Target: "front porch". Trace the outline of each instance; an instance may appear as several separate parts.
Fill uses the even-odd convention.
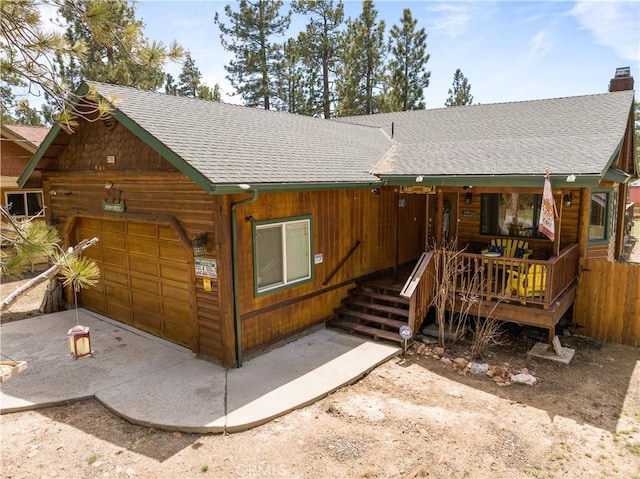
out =
[[[412,269],[400,268],[395,272],[387,272],[361,283],[344,302],[356,307],[358,313],[350,313],[343,307],[336,310],[336,316],[330,324],[374,337],[402,341],[397,331],[400,324],[408,324],[415,332],[421,327],[432,304],[437,287],[443,283],[449,285],[451,300],[447,302],[449,312],[458,313],[468,310],[477,317],[490,317],[505,321],[542,328],[549,330],[549,343],[553,339],[556,325],[573,304],[576,295],[578,268],[578,244],[571,244],[547,260],[532,260],[519,258],[489,257],[480,254],[446,250],[425,252]],[[352,295],[367,296],[366,300],[353,301]],[[395,303],[403,305],[403,311],[399,311]]]

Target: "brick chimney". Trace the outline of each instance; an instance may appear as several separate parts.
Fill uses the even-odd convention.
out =
[[[634,86],[634,80],[630,73],[630,67],[620,67],[616,69],[614,78],[610,80],[609,92],[622,91],[629,90],[633,90]]]

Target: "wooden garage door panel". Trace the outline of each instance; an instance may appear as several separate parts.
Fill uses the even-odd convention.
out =
[[[101,232],[99,235],[99,242],[103,248],[110,248],[116,250],[122,251],[126,251],[126,243],[123,234],[114,234]]]
[[[129,286],[129,277],[126,270],[119,270],[111,268],[104,266],[101,271],[101,276],[106,284],[118,284],[127,287]]]
[[[173,263],[161,262],[159,266],[160,268],[160,278],[179,282],[187,287],[188,287],[189,277],[188,273],[183,265],[179,263]]]
[[[144,236],[149,237],[155,239],[158,235],[158,226],[153,224],[129,223],[127,228],[127,232],[129,236]]]
[[[88,237],[98,236],[100,242],[86,251],[97,261],[101,271],[99,287],[83,290],[82,303],[88,308],[172,341],[189,346],[191,342],[191,291],[189,261],[191,254],[182,246],[172,228],[160,225],[129,222],[125,219],[120,221],[87,219],[81,219],[77,226],[76,237],[81,233]]]
[[[158,296],[160,293],[160,285],[155,281],[153,281],[148,278],[143,276],[131,275],[130,280],[131,288],[149,293]]]
[[[158,276],[158,265],[156,260],[153,260],[146,256],[135,255],[131,254],[129,257],[129,268],[130,270],[138,273],[142,273],[154,276]]]
[[[160,256],[163,258],[170,259],[178,261],[186,261],[186,251],[180,243],[176,242],[174,243],[164,242],[160,244]]]

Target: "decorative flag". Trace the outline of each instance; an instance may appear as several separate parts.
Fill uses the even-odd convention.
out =
[[[550,177],[547,170],[545,177],[542,202],[540,214],[540,218],[538,227],[538,231],[547,236],[549,240],[554,241],[555,237],[554,205],[553,195],[551,187]]]

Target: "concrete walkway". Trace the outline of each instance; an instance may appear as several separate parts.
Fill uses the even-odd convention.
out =
[[[354,381],[398,353],[400,349],[394,345],[371,341],[330,330],[321,329],[290,343],[245,362],[242,368],[227,369],[198,358],[186,349],[85,310],[79,310],[79,323],[90,328],[93,356],[74,360],[68,353],[66,332],[76,324],[76,313],[72,310],[3,324],[0,328],[2,355],[16,361],[26,360],[29,368],[1,384],[0,413],[6,413],[52,406],[87,398],[95,397],[110,410],[134,423],[183,432],[216,433],[241,431],[265,423],[294,409],[310,404],[341,387]]]

